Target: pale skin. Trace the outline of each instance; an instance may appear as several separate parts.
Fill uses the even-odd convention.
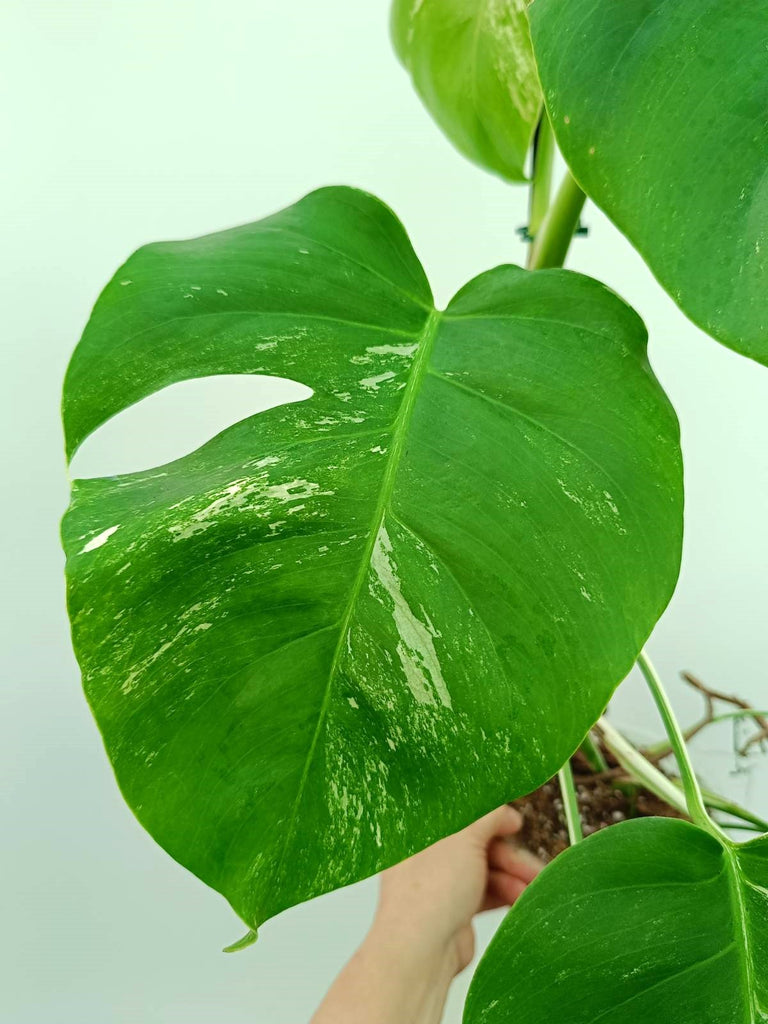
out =
[[[506,804],[455,834],[382,873],[379,902],[374,921],[363,943],[335,981],[310,1024],[439,1024],[451,982],[473,959],[475,947],[473,918],[479,912],[513,904],[543,866],[535,857],[515,844],[514,837],[521,827],[521,817],[515,809]]]

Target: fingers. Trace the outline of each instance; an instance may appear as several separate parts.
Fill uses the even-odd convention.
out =
[[[512,905],[543,868],[545,864],[528,851],[516,846],[504,839],[496,839],[489,845],[488,856],[488,877],[485,898],[481,909],[486,910]]]
[[[519,879],[524,883],[530,883],[537,876],[544,866],[540,860],[527,850],[503,838],[494,838],[488,848],[488,860],[489,868],[498,870]]]
[[[501,870],[491,869],[488,875],[488,881],[485,899],[482,906],[481,910],[489,910],[511,905],[518,899],[527,886],[526,882]]]
[[[509,804],[504,804],[477,821],[471,828],[476,831],[479,836],[485,843],[496,837],[513,835],[518,832],[522,825],[522,818],[519,812]]]

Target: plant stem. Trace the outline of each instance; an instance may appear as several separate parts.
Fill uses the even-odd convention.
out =
[[[689,813],[686,802],[680,789],[665,775],[651,763],[620,733],[605,719],[605,718],[601,718],[596,725],[608,750],[614,755],[621,766],[635,779],[652,792],[683,814]]]
[[[605,745],[617,759],[630,778],[682,813],[688,815],[689,813],[681,782],[668,778],[603,717],[597,724]],[[702,790],[705,806],[739,818],[768,833],[768,822],[744,808],[711,791]]]
[[[531,245],[528,261],[528,269],[534,270],[562,266],[586,199],[585,194],[567,170],[554,201],[548,210],[540,229]]]
[[[749,718],[754,718],[758,715],[764,717],[768,716],[768,711],[760,709],[750,709],[740,709],[722,713],[714,716],[709,724],[712,724],[732,719]]]
[[[528,232],[532,238],[538,234],[549,207],[555,148],[554,133],[546,110],[543,110],[534,145],[533,173],[531,187]]]
[[[580,749],[593,772],[598,773],[604,772],[609,770],[609,766],[604,757],[598,745],[592,737],[591,732],[588,732],[581,744]]]
[[[708,814],[700,787],[687,750],[682,732],[661,681],[650,660],[643,650],[637,658],[637,663],[651,691],[661,716],[678,764],[688,812],[694,823],[720,838],[724,838],[724,834]]]
[[[768,834],[768,822],[742,806],[705,789],[701,789],[706,806],[738,818],[755,826],[764,832]]]
[[[714,712],[715,700],[737,706],[738,710],[735,716],[732,712],[730,717],[752,717],[759,730],[744,742],[737,752],[741,756],[746,756],[751,746],[768,740],[768,713],[752,708],[749,703],[738,697],[715,690],[705,684],[690,672],[681,672],[682,678],[702,695],[705,701],[706,709],[702,719],[683,733],[686,743],[711,723],[722,720],[723,716],[716,716]],[[667,743],[660,743],[644,750],[645,755],[654,761],[658,761],[672,753],[672,747]]]
[[[734,710],[715,715],[700,722],[683,734],[687,742],[708,726],[730,720],[749,719],[755,720],[757,716],[764,717],[768,716],[768,710],[748,708]],[[659,761],[673,753],[673,749],[667,740],[644,748],[644,753],[655,761]],[[763,742],[768,738],[762,730],[750,738],[746,746],[751,746],[753,742],[758,743]],[[742,747],[738,752],[740,756],[746,756],[746,752]]]
[[[572,846],[582,840],[583,836],[578,801],[571,768],[570,761],[567,761],[558,772],[558,777],[570,842]]]

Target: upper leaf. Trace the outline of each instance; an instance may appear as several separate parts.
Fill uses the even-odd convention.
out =
[[[530,6],[531,30],[546,102],[560,147],[579,184],[631,240],[665,289],[696,324],[728,346],[763,363],[768,363],[768,237],[768,117],[768,5],[762,0],[723,3],[718,0],[635,0],[631,4],[607,0],[537,0]]]
[[[644,326],[629,308],[599,283],[572,273],[501,267],[473,281],[439,314],[403,229],[388,209],[368,195],[341,188],[322,190],[263,222],[192,241],[148,246],[132,256],[101,296],[66,377],[64,411],[69,451],[117,410],[176,380],[212,373],[270,373],[298,379],[315,390],[307,401],[270,409],[234,425],[191,454],[152,472],[76,481],[63,528],[73,635],[87,693],[126,798],[144,825],[172,855],[227,896],[246,922],[254,926],[285,907],[373,873],[545,781],[576,747],[633,661],[674,588],[680,557],[682,494],[677,421],[646,360]]]
[[[563,1024],[620,1024],[755,1024],[768,1020],[768,836],[741,846],[721,841],[683,820],[654,818],[633,820],[598,833],[557,857],[523,895],[503,923],[478,967],[469,992],[464,1018],[465,1024],[536,1024],[555,1020]]]
[[[526,181],[525,163],[542,105],[526,14],[527,0],[393,0],[392,33],[397,54],[412,77],[416,90],[441,128],[460,151],[481,166],[511,181]]]

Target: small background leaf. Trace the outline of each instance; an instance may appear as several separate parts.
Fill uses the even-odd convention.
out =
[[[433,117],[454,145],[474,162],[511,181],[526,181],[525,162],[541,109],[541,96],[532,52],[526,10],[526,0],[395,0],[392,11],[392,34],[398,56],[412,76],[415,88]]]

